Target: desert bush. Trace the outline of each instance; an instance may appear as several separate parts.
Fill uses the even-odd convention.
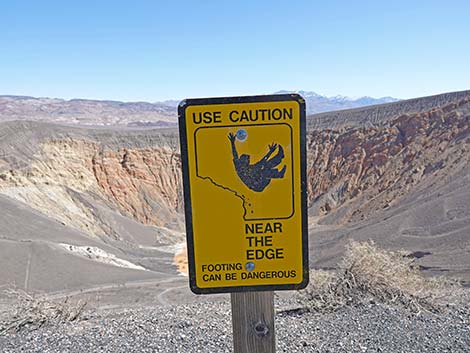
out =
[[[439,311],[444,305],[449,305],[454,298],[458,298],[461,289],[459,283],[443,278],[426,278],[414,263],[415,259],[400,251],[394,252],[380,249],[372,242],[351,242],[347,247],[338,271],[330,271],[312,270],[309,287],[299,293],[299,299],[309,310],[322,311],[332,311],[344,306],[376,301],[385,303],[401,305],[415,312],[428,311]]]
[[[86,302],[82,300],[75,302],[71,302],[69,298],[67,297],[61,301],[52,301],[43,296],[37,296],[18,289],[9,288],[4,291],[5,296],[9,298],[12,302],[8,309],[0,314],[0,335],[9,332],[17,332],[25,328],[32,329],[36,329],[46,324],[52,324],[77,320],[83,312],[86,306]]]

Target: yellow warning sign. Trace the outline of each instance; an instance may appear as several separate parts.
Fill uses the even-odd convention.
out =
[[[305,172],[305,102],[299,95],[288,95],[200,99],[184,100],[179,107],[179,122],[183,168],[190,282],[191,288],[195,293],[210,293],[252,290],[299,289],[306,286],[308,279]]]

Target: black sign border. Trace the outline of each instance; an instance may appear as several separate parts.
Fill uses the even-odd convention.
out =
[[[185,217],[188,261],[189,263],[189,281],[191,291],[196,294],[208,294],[255,291],[294,290],[304,289],[308,284],[309,280],[308,236],[307,213],[307,189],[306,166],[306,124],[305,99],[298,94],[287,94],[248,96],[204,98],[188,99],[181,101],[178,107],[179,134],[180,140],[183,183],[183,187],[185,210]],[[206,105],[229,104],[259,103],[266,102],[281,102],[283,101],[295,101],[299,104],[300,118],[300,143],[301,185],[301,206],[302,228],[302,253],[303,259],[302,278],[302,282],[298,284],[261,285],[243,286],[236,286],[205,288],[198,287],[196,283],[192,213],[189,170],[188,149],[186,129],[186,110],[189,106]]]

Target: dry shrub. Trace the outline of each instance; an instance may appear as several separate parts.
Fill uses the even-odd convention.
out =
[[[380,249],[375,246],[373,242],[351,242],[347,248],[339,270],[335,272],[319,271],[311,271],[310,285],[300,293],[300,299],[309,309],[319,311],[331,311],[347,305],[355,305],[367,302],[375,301],[403,306],[415,312],[426,311],[438,311],[444,304],[448,305],[462,293],[459,284],[443,278],[427,278],[423,276],[418,267],[413,265],[414,259],[401,252],[394,252]]]
[[[54,324],[64,322],[74,321],[78,319],[83,312],[86,306],[86,302],[81,300],[73,303],[69,301],[68,297],[61,301],[51,301],[44,297],[32,295],[22,290],[10,288],[4,291],[5,295],[14,301],[13,305],[0,316],[0,335],[9,332],[18,332],[24,328],[33,329],[39,328],[46,324]]]

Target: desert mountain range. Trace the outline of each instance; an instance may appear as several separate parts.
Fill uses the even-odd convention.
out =
[[[25,96],[0,95],[0,121],[25,120],[30,120],[72,125],[138,127],[174,127],[177,123],[177,106],[180,101],[174,100],[153,103],[143,102],[125,102],[106,100],[73,99],[69,100],[54,98],[40,98]],[[308,114],[358,107],[397,101],[397,99],[389,97],[380,98],[362,97],[355,100],[344,96],[328,97],[311,92],[301,91],[295,91],[302,95],[306,101]],[[279,93],[285,93],[288,91],[280,91]]]
[[[127,126],[131,121],[122,117],[119,102],[103,102],[99,109],[111,109],[104,116],[95,112],[95,102],[77,100],[45,103],[34,98],[16,98],[2,96],[0,100],[0,121],[6,116],[12,118],[0,123],[0,283],[13,283],[23,288],[56,293],[142,283],[178,283],[181,292],[187,290],[174,264],[176,254],[184,255],[184,232],[180,157],[178,133],[174,127],[138,129],[75,127],[56,124],[72,110],[88,106],[89,114],[83,122],[96,125],[98,121]],[[316,268],[333,268],[349,239],[361,240],[370,239],[388,249],[403,249],[413,254],[418,264],[430,274],[442,273],[469,282],[470,274],[470,90],[308,116],[308,181],[310,264]],[[153,121],[172,122],[175,116],[172,109],[145,103],[126,103],[126,109],[146,110]],[[64,104],[71,110],[67,113],[61,111]]]

